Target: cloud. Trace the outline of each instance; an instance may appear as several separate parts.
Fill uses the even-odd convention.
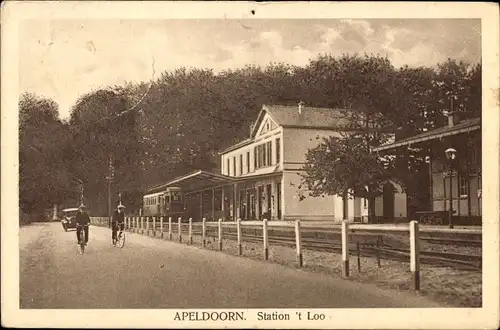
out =
[[[448,25],[432,21],[427,25],[419,21],[419,29],[411,24],[392,24],[388,23],[382,24],[376,21],[352,20],[342,20],[331,25],[332,26],[319,25],[315,28],[321,30],[316,45],[312,47],[311,51],[330,53],[335,56],[345,53],[359,53],[378,54],[382,56],[387,56],[397,68],[404,65],[413,66],[432,66],[451,57],[477,63],[480,58],[480,35],[474,35],[477,30],[471,29],[471,25],[466,22],[452,22]]]
[[[283,62],[295,65],[306,65],[315,54],[308,49],[304,49],[298,44],[290,48],[284,46],[284,40],[282,34],[277,31],[265,31],[260,33],[255,37],[247,41],[243,41],[235,45],[226,44],[220,45],[221,49],[231,54],[230,58],[216,66],[220,69],[242,67],[249,64],[266,65],[271,62]]]
[[[329,53],[336,56],[346,53],[373,53],[388,57],[396,67],[404,65],[416,66],[421,65],[432,66],[451,57],[472,62],[479,62],[481,53],[480,36],[480,20],[340,20],[167,20],[57,20],[53,21],[39,20],[25,21],[20,27],[20,91],[31,91],[51,98],[60,104],[61,117],[69,117],[69,110],[79,96],[96,88],[132,82],[149,81],[154,57],[157,78],[161,72],[174,70],[182,66],[208,68],[218,71],[239,68],[251,64],[264,66],[271,62],[283,62],[300,66],[306,65],[320,53]]]

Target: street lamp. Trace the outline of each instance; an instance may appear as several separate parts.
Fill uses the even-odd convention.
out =
[[[448,161],[448,168],[450,180],[449,183],[449,229],[453,228],[452,220],[453,210],[453,204],[452,206],[453,198],[452,194],[453,184],[452,178],[453,170],[453,162],[456,157],[456,150],[453,148],[449,148],[445,150],[445,154]]]

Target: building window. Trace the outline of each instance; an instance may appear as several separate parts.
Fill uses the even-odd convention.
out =
[[[257,155],[258,159],[257,164],[257,168],[259,168],[263,166],[263,146],[262,144],[257,146]]]
[[[266,143],[267,147],[267,166],[271,166],[272,164],[272,141],[270,141]]]
[[[460,176],[459,183],[459,192],[460,196],[467,196],[468,194],[468,182],[467,178],[461,177]]]
[[[276,163],[279,164],[280,162],[280,138],[277,138],[276,141]]]
[[[236,176],[236,157],[233,157],[233,176]]]
[[[247,173],[250,172],[250,152],[247,152],[246,159]]]
[[[254,147],[254,168],[255,170],[258,166],[257,167],[258,155],[258,146]]]
[[[243,174],[243,154],[240,154],[240,175]]]
[[[255,168],[259,168],[269,166],[271,166],[273,162],[272,151],[272,141],[270,141],[257,145],[254,149],[254,166]]]
[[[226,173],[229,177],[230,174],[230,160],[231,159],[227,158],[227,162]]]
[[[267,159],[266,144],[261,144],[261,149],[262,159],[260,167],[261,165],[261,167],[266,166]]]

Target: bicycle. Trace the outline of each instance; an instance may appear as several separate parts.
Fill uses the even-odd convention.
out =
[[[117,224],[118,230],[116,234],[116,239],[112,239],[112,245],[116,247],[118,242],[118,244],[119,248],[123,248],[125,243],[125,233],[122,228],[123,224]]]
[[[80,233],[78,238],[80,243],[79,242],[79,246],[80,254],[82,254],[83,256],[84,252],[86,243],[85,242],[85,232],[84,227],[89,227],[89,225],[78,225],[77,223],[77,231],[79,227],[81,228]]]

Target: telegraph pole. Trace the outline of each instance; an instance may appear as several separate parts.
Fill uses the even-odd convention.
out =
[[[114,174],[114,169],[111,156],[110,155],[109,162],[109,169],[108,176],[106,177],[108,185],[108,218],[109,216],[108,227],[109,227],[111,223],[112,209],[111,190],[111,184],[113,180]]]
[[[80,183],[81,187],[81,192],[80,201],[80,205],[83,205],[84,203],[84,187],[83,182]]]

